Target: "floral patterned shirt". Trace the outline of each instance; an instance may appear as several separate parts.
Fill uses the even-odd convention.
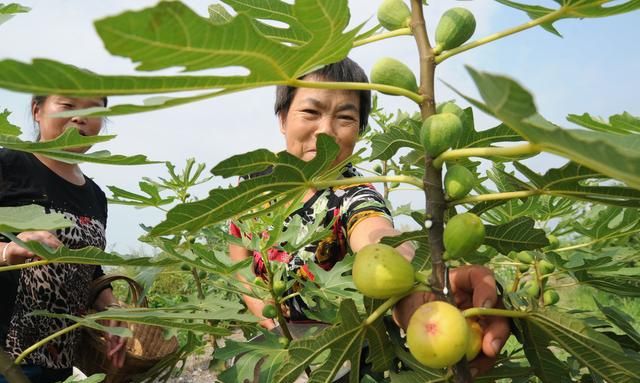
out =
[[[301,218],[302,226],[296,229],[298,238],[302,239],[308,236],[318,220],[321,220],[318,230],[331,227],[330,235],[320,240],[308,244],[294,253],[290,254],[280,248],[273,248],[268,251],[268,260],[286,263],[290,271],[294,272],[303,279],[315,279],[308,267],[308,263],[314,262],[324,269],[329,270],[347,254],[349,247],[348,240],[354,228],[363,220],[370,217],[383,217],[392,221],[391,214],[382,195],[370,184],[364,183],[340,187],[333,187],[316,191],[312,197],[306,201],[302,207],[293,213],[286,219],[283,231],[287,230],[289,224],[296,215]],[[307,307],[302,300],[297,298],[288,301],[291,320],[306,320],[303,310]],[[260,252],[255,251],[253,255],[253,269],[256,275],[266,278],[266,271]],[[348,178],[360,175],[354,167],[348,165],[341,176]],[[230,233],[238,238],[243,235],[239,227],[232,222],[230,226]]]

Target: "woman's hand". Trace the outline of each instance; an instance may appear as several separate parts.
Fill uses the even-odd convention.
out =
[[[487,308],[502,307],[502,302],[498,299],[496,285],[492,272],[488,268],[476,265],[452,268],[449,275],[452,293],[454,297],[456,305],[462,310],[472,307],[483,307]],[[474,375],[488,371],[495,363],[496,358],[510,334],[509,318],[495,316],[482,317],[479,322],[483,329],[482,353],[469,364]],[[433,293],[416,293],[404,298],[398,303],[394,312],[394,318],[402,328],[406,329],[412,314],[424,303],[436,299]]]
[[[7,264],[10,265],[21,264],[25,263],[27,259],[38,258],[35,254],[28,250],[13,242],[5,243],[5,248],[3,248],[3,252]],[[51,248],[56,249],[63,245],[58,238],[53,234],[47,231],[27,231],[19,234],[17,236],[22,242],[35,241],[39,242]]]
[[[118,336],[109,333],[105,333],[106,341],[106,350],[107,360],[109,360],[111,364],[114,368],[121,368],[123,367],[126,355],[126,338],[122,338]],[[121,321],[115,320],[109,320],[108,325],[110,327],[127,327],[126,323]]]

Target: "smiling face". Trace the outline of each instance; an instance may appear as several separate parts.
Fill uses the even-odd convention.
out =
[[[71,127],[77,127],[81,135],[88,136],[95,136],[100,132],[103,122],[103,118],[99,117],[87,117],[79,116],[58,118],[60,117],[51,117],[52,114],[74,110],[84,109],[92,107],[100,107],[104,106],[104,99],[100,98],[78,98],[53,95],[47,97],[40,103],[33,102],[32,111],[34,121],[38,123],[40,131],[40,141],[47,141],[55,139],[59,136],[67,129]],[[80,152],[86,152],[90,147],[68,149],[71,151]]]
[[[359,97],[356,91],[298,88],[287,113],[279,115],[280,123],[280,129],[285,138],[287,152],[305,161],[313,159],[316,154],[316,139],[318,134],[324,133],[334,138],[340,149],[334,164],[341,162],[352,154],[358,138],[359,128]]]

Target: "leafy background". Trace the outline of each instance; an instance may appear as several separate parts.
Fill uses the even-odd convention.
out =
[[[463,91],[476,88],[462,66],[469,63],[476,69],[511,75],[535,94],[538,110],[551,121],[568,126],[564,119],[569,114],[581,115],[586,112],[603,117],[628,111],[636,115],[640,114],[632,95],[640,86],[640,76],[628,76],[640,65],[640,53],[634,49],[633,34],[639,15],[633,13],[607,19],[559,21],[555,26],[564,38],[559,38],[539,28],[497,42],[450,59],[438,71],[437,75]],[[96,147],[120,154],[144,153],[151,160],[169,160],[180,166],[187,156],[193,156],[211,166],[230,155],[261,147],[280,150],[282,143],[272,111],[273,88],[265,88],[152,113],[111,118],[106,133],[119,135],[116,139]],[[21,14],[3,24],[0,36],[0,57],[30,61],[35,55],[70,62],[103,74],[133,74],[134,67],[129,60],[108,55],[94,30],[93,20],[124,11],[153,5],[156,1],[142,0],[135,2],[113,1],[91,4],[78,0],[61,3],[22,0],[21,4],[32,8],[31,13]],[[151,209],[134,211],[139,220],[129,220],[133,207],[112,205],[108,233],[109,246],[123,252],[140,247],[135,238],[142,233],[137,221],[151,224],[161,220],[161,214]],[[123,167],[85,164],[84,168],[101,186],[114,185],[129,190],[137,190],[140,176],[165,176],[165,166]],[[494,2],[465,2],[478,19],[477,37],[526,21],[527,15]],[[368,70],[382,51],[406,62],[415,70],[414,42],[408,37],[355,49],[351,55]],[[0,90],[0,107],[13,110],[9,120],[24,129],[27,139],[31,134],[26,95]],[[351,0],[349,4],[355,16],[350,24],[354,26],[373,16],[366,26],[373,25],[378,1],[366,2]],[[428,21],[433,26],[443,11],[459,4],[455,1],[438,1],[429,7]],[[524,163],[536,170],[559,166],[562,162],[551,156],[543,156]],[[383,105],[391,112],[399,107],[412,112],[414,105],[397,97],[381,96]],[[391,194],[397,206],[422,198],[413,191]],[[210,0],[184,2],[199,14],[206,15]],[[481,113],[475,112],[476,127],[482,129],[497,125]],[[455,97],[454,93],[439,82],[436,92],[441,100]],[[141,102],[142,97],[123,98],[114,96],[113,103]],[[616,63],[616,71],[607,71],[609,57],[625,57]],[[178,69],[157,71],[152,74],[176,74]],[[202,187],[202,195],[219,180]],[[215,135],[225,129],[225,142]],[[206,75],[228,73],[220,71],[205,71]],[[599,55],[586,55],[596,46]],[[553,6],[554,2],[545,0],[542,5]],[[55,33],[40,33],[36,31],[55,31]]]

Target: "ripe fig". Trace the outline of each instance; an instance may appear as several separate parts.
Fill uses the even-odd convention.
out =
[[[274,305],[272,304],[268,304],[264,306],[262,310],[262,314],[265,318],[269,318],[271,319],[276,317],[277,315],[277,311]]]
[[[545,305],[547,306],[556,304],[559,300],[560,299],[559,295],[555,290],[551,289],[548,289],[544,291],[543,296],[543,300]]]
[[[474,15],[467,9],[459,7],[455,7],[448,10],[443,14],[437,26],[435,34],[436,44],[434,50],[437,55],[442,51],[455,48],[461,45],[471,37],[475,31],[476,23]]]
[[[406,27],[409,25],[411,14],[409,7],[401,0],[384,0],[378,9],[377,16],[379,23],[386,29],[390,31]]]
[[[434,114],[427,118],[423,123],[421,130],[421,141],[426,151],[430,156],[435,157],[455,145],[462,131],[462,122],[455,114],[451,113]]]
[[[406,259],[394,248],[390,246],[381,244],[369,244],[357,252],[352,270],[353,281],[357,289],[365,296],[380,299],[386,299],[390,297],[406,293],[411,289],[414,283],[414,270],[410,262]]]
[[[478,355],[482,348],[482,344],[483,332],[482,328],[478,322],[472,319],[468,318],[466,320],[468,324],[469,328],[469,340],[466,352],[466,357],[467,361],[471,361]]]
[[[440,301],[432,301],[419,307],[411,317],[407,330],[407,344],[412,355],[422,364],[431,368],[443,368],[453,365],[465,356],[469,340],[469,326],[465,318],[457,308],[448,303]]]
[[[401,88],[418,93],[418,85],[414,74],[408,66],[394,58],[386,57],[380,59],[373,65],[370,78],[372,83],[387,85]],[[389,94],[384,92],[382,93]]]
[[[451,200],[457,200],[466,196],[471,191],[476,180],[473,173],[462,165],[453,165],[447,169],[444,179],[444,186],[447,197]]]
[[[472,213],[465,213],[454,216],[450,219],[445,228],[443,236],[444,246],[446,251],[444,255],[444,260],[456,259],[467,256],[476,250],[479,246],[483,244],[485,236],[485,228],[480,218],[476,215]]]

